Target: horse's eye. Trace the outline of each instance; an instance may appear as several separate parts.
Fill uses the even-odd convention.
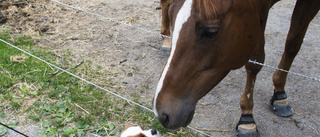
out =
[[[201,32],[200,36],[203,38],[214,38],[219,34],[219,30],[221,29],[215,27],[213,28],[204,28]]]
[[[147,137],[145,135],[141,135],[141,137]]]

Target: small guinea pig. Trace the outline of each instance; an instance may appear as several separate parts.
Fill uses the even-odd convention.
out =
[[[126,128],[122,131],[121,136],[122,137],[160,137],[160,136],[159,132],[154,129],[147,130],[143,130],[140,126],[126,126]]]

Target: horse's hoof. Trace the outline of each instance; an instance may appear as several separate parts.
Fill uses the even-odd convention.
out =
[[[242,133],[238,133],[237,131],[237,137],[260,137],[260,133],[256,132],[257,133],[248,133],[246,134]]]
[[[293,115],[294,113],[294,112],[291,106],[289,106],[291,105],[287,103],[285,104],[279,104],[275,102],[274,101],[273,105],[270,106],[271,110],[277,115],[283,117],[288,117]]]
[[[172,43],[170,38],[164,37],[164,39],[163,44],[161,48],[163,52],[163,53],[167,58],[169,56],[171,48]]]
[[[170,53],[170,49],[172,48],[169,47],[162,47],[162,51],[164,55],[164,56],[168,57]]]
[[[254,120],[252,114],[244,114],[246,115],[242,115],[237,125],[236,130],[237,137],[260,137],[260,133],[258,131]],[[245,126],[246,126],[248,127],[246,128],[241,128]]]
[[[274,92],[274,94],[270,101],[270,107],[273,112],[277,115],[283,117],[288,117],[293,115],[294,113],[293,109],[292,108],[288,102],[286,93],[284,92],[286,91],[282,91],[280,92]]]

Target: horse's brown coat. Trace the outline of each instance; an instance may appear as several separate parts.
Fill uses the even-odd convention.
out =
[[[176,129],[181,126],[185,126],[191,121],[197,101],[205,95],[223,79],[227,75],[230,70],[239,68],[245,65],[247,72],[247,81],[245,90],[240,99],[240,106],[243,114],[252,114],[253,104],[253,92],[256,76],[262,67],[260,66],[248,63],[249,59],[264,63],[264,49],[264,32],[269,10],[278,0],[193,0],[193,6],[191,16],[182,28],[177,43],[175,52],[171,53],[173,57],[169,68],[164,79],[162,88],[156,99],[156,109],[159,115],[158,120],[167,128],[172,129]],[[299,50],[308,26],[310,22],[320,9],[320,0],[297,0],[296,6],[293,13],[290,30],[287,39],[283,56],[279,65],[280,69],[289,70],[294,58]],[[185,0],[162,0],[163,7],[162,26],[161,33],[170,37],[170,30],[174,32],[175,19],[179,9]],[[275,71],[273,78],[275,92],[280,91],[284,91],[287,73],[279,71]],[[202,37],[203,32],[210,34],[215,33],[215,37],[206,38]]]

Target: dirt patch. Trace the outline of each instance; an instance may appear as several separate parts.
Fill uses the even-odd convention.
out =
[[[0,24],[2,24],[6,23],[6,22],[8,19],[1,11],[0,14]]]
[[[66,50],[72,51],[73,60],[80,62],[84,60],[90,60],[95,65],[99,65],[118,74],[111,78],[114,84],[112,90],[131,99],[136,95],[140,96],[145,105],[150,105],[160,73],[166,61],[166,57],[161,54],[160,48],[162,41],[160,37],[116,23],[48,1],[41,0],[37,1],[26,1],[27,4],[17,5],[1,5],[2,19],[6,18],[2,25],[14,28],[13,34],[21,34],[33,36],[36,45],[49,47],[59,54]],[[271,76],[275,70],[264,68],[259,74],[256,82],[254,115],[260,132],[262,136],[320,136],[320,114],[319,105],[320,89],[319,82],[292,75],[288,75],[288,83],[286,87],[292,105],[295,111],[295,115],[289,118],[276,117],[269,109],[268,103],[273,91]],[[214,136],[235,136],[235,127],[238,121],[240,114],[239,102],[241,93],[244,89],[246,75],[245,70],[241,68],[232,72],[215,88],[199,101],[194,119],[190,126],[206,130]],[[141,0],[115,0],[111,1],[97,0],[93,1],[85,0],[64,0],[63,2],[100,15],[148,29],[155,32],[160,32],[160,20],[159,1]],[[270,12],[266,33],[266,64],[277,66],[283,51],[284,44],[294,4],[291,0],[283,0],[275,5]],[[319,78],[320,59],[319,48],[320,43],[319,38],[320,15],[318,14],[311,23],[301,50],[294,63],[291,71]],[[98,78],[94,82],[101,84]],[[5,3],[9,1],[1,1]]]

